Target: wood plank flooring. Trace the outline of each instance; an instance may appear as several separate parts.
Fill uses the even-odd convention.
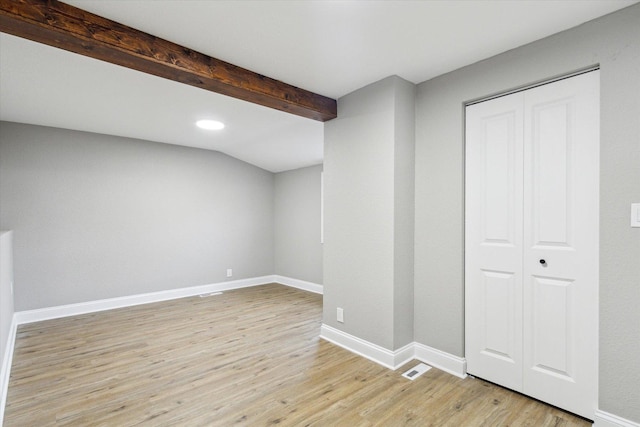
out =
[[[590,426],[587,421],[481,380],[468,378],[463,380],[433,368],[413,382],[401,377],[401,373],[413,366],[415,361],[394,372],[318,338],[323,310],[321,296],[274,284],[231,291],[216,296],[188,298],[24,325],[18,329],[4,421],[4,426],[263,426],[272,425],[297,426]]]

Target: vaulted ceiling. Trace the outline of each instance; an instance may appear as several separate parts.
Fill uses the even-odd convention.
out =
[[[638,0],[414,1],[267,1],[73,0],[66,3],[267,76],[328,97],[337,98],[389,75],[398,75],[412,82],[417,83],[574,26],[630,5]],[[323,127],[322,123],[85,57],[2,33],[0,40],[0,119],[129,137],[216,150],[274,172],[322,163]],[[224,130],[214,133],[195,128],[194,122],[202,118],[219,119],[227,125]]]

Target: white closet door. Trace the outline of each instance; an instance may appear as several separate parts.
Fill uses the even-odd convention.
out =
[[[468,369],[473,374],[518,391],[522,391],[522,320],[522,220],[523,109],[522,94],[518,93],[470,106],[466,110],[466,173],[465,266],[466,288],[466,354]]]
[[[466,138],[466,217],[465,256],[466,352],[468,372],[589,418],[593,418],[597,403],[598,305],[599,72],[592,72],[575,77],[467,107]]]
[[[597,405],[598,328],[599,224],[599,72],[591,72],[525,92],[524,235],[524,393],[592,419]]]

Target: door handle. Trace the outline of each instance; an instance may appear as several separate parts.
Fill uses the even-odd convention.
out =
[[[546,259],[540,259],[539,261],[542,266],[546,266],[547,264],[545,260]]]

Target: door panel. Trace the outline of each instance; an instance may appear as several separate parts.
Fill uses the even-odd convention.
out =
[[[569,246],[571,226],[568,222],[571,217],[571,201],[568,196],[572,190],[568,186],[572,183],[567,175],[571,170],[571,134],[567,128],[571,119],[571,99],[540,104],[533,107],[531,112],[533,123],[531,127],[532,132],[531,151],[532,170],[534,174],[533,181],[533,199],[532,214],[534,241],[537,245]]]
[[[525,134],[524,139],[524,235],[523,260],[524,294],[523,318],[524,367],[523,388],[527,394],[591,419],[597,406],[598,305],[599,187],[599,72],[592,72],[526,91],[524,101]]]
[[[467,280],[474,285],[466,287],[466,308],[472,312],[466,315],[466,345],[467,363],[475,367],[473,373],[479,376],[492,377],[492,381],[519,391],[522,384],[522,221],[522,168],[517,166],[522,163],[523,111],[521,96],[517,94],[501,98],[490,104],[483,103],[468,107],[474,113],[467,116],[467,144],[466,203],[469,209],[465,220],[466,234],[466,259],[465,272]]]
[[[489,271],[483,270],[483,310],[485,317],[483,324],[482,348],[481,352],[486,356],[493,357],[512,363],[516,363],[515,336],[516,332],[512,326],[517,323],[515,317],[515,296],[516,290],[515,275],[511,273]]]
[[[573,301],[572,289],[573,281],[553,278],[533,276],[532,281],[533,294],[532,309],[532,318],[533,342],[531,347],[532,351],[532,368],[542,373],[548,373],[558,376],[563,376],[570,380],[573,371],[574,357],[572,353],[574,342],[572,332],[575,328],[572,311]]]
[[[483,120],[483,141],[481,146],[483,162],[482,168],[483,176],[483,196],[482,204],[485,210],[482,216],[483,228],[483,244],[490,244],[501,243],[513,246],[516,227],[513,209],[514,187],[514,178],[515,168],[513,164],[514,148],[514,137],[516,112],[510,111],[504,113],[488,117]]]
[[[599,72],[585,74],[466,107],[465,245],[465,352],[470,373],[589,418],[593,417],[597,406],[599,193]]]

